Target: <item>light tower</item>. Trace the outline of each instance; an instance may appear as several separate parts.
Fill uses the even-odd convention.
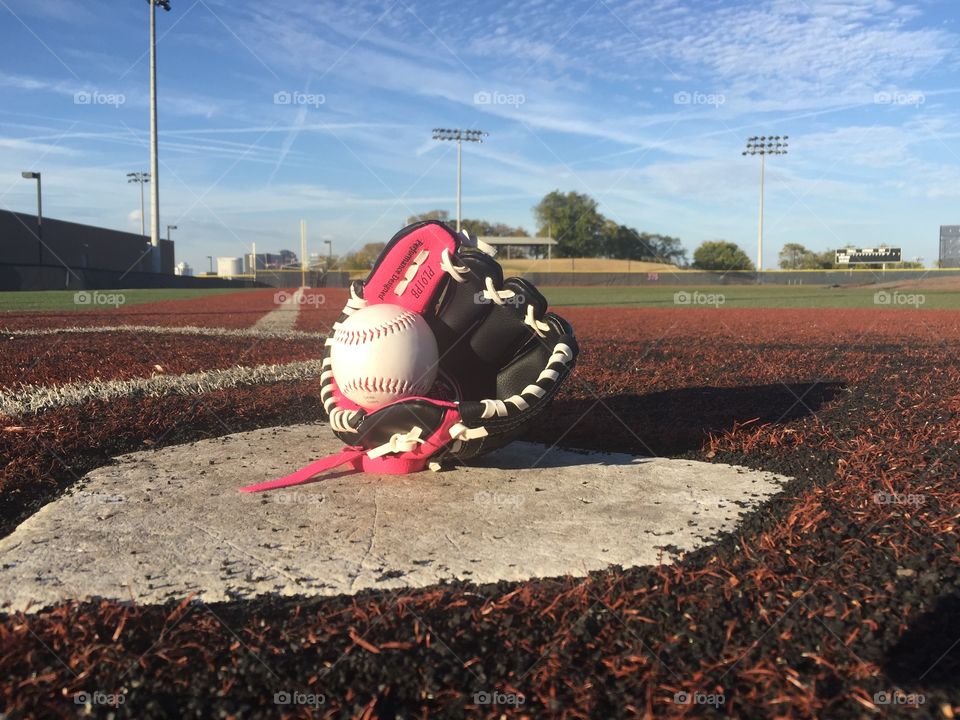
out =
[[[43,255],[42,250],[43,246],[42,235],[42,200],[41,177],[41,173],[34,171],[22,171],[21,175],[23,179],[35,179],[37,184],[37,228],[38,250],[38,264],[43,265]]]
[[[160,262],[159,241],[160,237],[158,171],[157,110],[156,75],[156,7],[160,7],[166,11],[171,11],[169,0],[147,0],[150,7],[150,155],[152,187],[151,198],[151,240],[152,272],[160,272]]]
[[[760,194],[758,232],[758,250],[757,269],[758,273],[762,271],[763,221],[765,155],[785,155],[788,151],[787,135],[774,135],[770,136],[753,136],[747,139],[746,148],[741,155],[760,155]]]
[[[152,176],[147,172],[133,172],[127,174],[128,179],[128,183],[138,183],[140,187],[141,213],[141,235],[145,236],[144,194],[143,185],[150,182]]]
[[[482,143],[484,138],[490,134],[480,130],[467,129],[469,130],[441,128],[434,128],[433,133],[433,139],[443,141],[457,141],[457,174],[456,207],[457,231],[461,231],[461,172],[462,168],[461,155],[461,146],[463,141]]]

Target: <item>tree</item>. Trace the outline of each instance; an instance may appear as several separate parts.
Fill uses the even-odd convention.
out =
[[[299,262],[297,254],[292,251],[287,249],[284,249],[279,251],[279,261],[280,267],[284,267],[299,266]]]
[[[512,227],[501,222],[493,223],[488,221],[476,219],[463,219],[460,227],[471,235],[480,236],[517,236],[528,237],[527,231],[520,227]],[[455,220],[447,222],[455,229],[456,224]]]
[[[652,261],[683,266],[687,264],[687,252],[679,238],[657,234],[648,236],[648,243],[652,251]]]
[[[437,209],[408,217],[406,223],[408,225],[418,222],[429,220],[437,220],[441,222],[449,222],[449,212],[445,210]]]
[[[602,250],[605,219],[597,210],[597,202],[587,195],[574,192],[562,193],[557,189],[546,195],[534,209],[538,224],[538,236],[552,235],[557,241],[555,252],[560,257],[593,257],[599,255]]]
[[[834,267],[835,256],[833,251],[824,251],[819,253],[809,250],[800,243],[786,243],[778,255],[779,268],[794,270],[830,269]]]
[[[778,255],[778,261],[781,269],[801,269],[808,263],[811,257],[816,258],[815,254],[799,243],[788,243],[783,246]]]
[[[365,244],[360,250],[349,253],[343,259],[343,267],[350,269],[364,269],[371,268],[374,262],[386,246],[385,242]]]
[[[737,270],[754,270],[754,265],[744,251],[734,243],[721,240],[716,241],[704,241],[694,252],[694,260],[693,267],[702,270],[718,270],[722,271]]]
[[[604,224],[602,233],[604,254],[611,258],[682,265],[686,263],[686,252],[678,238],[640,232],[634,228],[618,224],[608,220]]]

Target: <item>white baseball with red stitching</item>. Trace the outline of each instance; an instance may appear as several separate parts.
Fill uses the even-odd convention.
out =
[[[342,323],[335,325],[330,354],[333,377],[341,393],[362,408],[372,410],[391,402],[412,396],[424,395],[430,390],[437,375],[438,353],[436,339],[423,317],[399,306],[388,304],[376,304],[357,310]]]

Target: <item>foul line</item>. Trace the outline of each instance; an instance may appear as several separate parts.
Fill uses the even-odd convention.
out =
[[[172,394],[195,395],[247,385],[253,385],[319,378],[322,371],[322,359],[279,364],[267,364],[248,367],[236,367],[176,375],[156,375],[151,377],[109,381],[97,380],[53,387],[47,386],[28,386],[19,390],[0,394],[0,414],[13,418],[57,408],[79,405],[91,401],[105,401],[135,397],[155,397]]]

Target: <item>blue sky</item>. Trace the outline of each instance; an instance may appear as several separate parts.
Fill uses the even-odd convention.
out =
[[[790,154],[767,162],[765,266],[772,266],[784,242],[800,242],[815,250],[884,243],[903,246],[905,256],[936,260],[938,225],[960,223],[960,96],[958,84],[958,5],[952,0],[897,3],[882,0],[682,2],[672,0],[473,3],[392,1],[348,4],[297,0],[256,3],[173,0],[171,13],[158,12],[161,225],[176,224],[177,256],[203,271],[207,255],[241,255],[255,240],[260,251],[299,247],[298,222],[305,218],[312,250],[331,238],[336,253],[390,237],[410,214],[440,207],[454,212],[456,146],[430,140],[433,126],[478,128],[491,133],[484,145],[464,146],[464,215],[535,228],[531,208],[553,188],[589,193],[608,217],[639,229],[679,236],[690,251],[705,239],[728,238],[755,255],[759,171],[757,159],[740,156],[748,135],[790,134]],[[128,230],[139,230],[139,194],[125,173],[149,169],[147,29],[148,5],[142,0],[84,3],[67,0],[0,0],[0,208],[34,212],[34,186],[18,176],[26,168],[44,173],[44,215]]]

